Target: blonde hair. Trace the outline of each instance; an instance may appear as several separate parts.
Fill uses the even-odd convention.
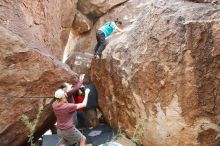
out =
[[[56,98],[57,103],[61,103],[67,101],[66,97],[62,98]]]

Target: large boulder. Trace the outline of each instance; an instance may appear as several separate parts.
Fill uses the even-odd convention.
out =
[[[62,1],[58,0],[38,1],[30,1],[26,0],[16,1],[6,1],[0,1],[0,54],[0,59],[1,63],[0,68],[1,71],[0,76],[0,104],[1,102],[0,112],[1,119],[0,126],[0,145],[10,145],[17,146],[22,145],[28,139],[29,131],[26,125],[21,120],[22,115],[27,115],[32,123],[38,112],[39,107],[44,106],[43,110],[39,119],[35,133],[37,138],[55,122],[55,118],[51,109],[51,104],[54,92],[62,81],[76,81],[76,74],[69,69],[69,67],[61,63],[57,59],[61,60],[63,55],[63,50],[69,36],[69,32],[72,27],[72,23],[75,17],[77,0],[70,0]]]
[[[0,104],[1,102],[0,115],[1,119],[0,124],[0,145],[9,145],[18,146],[23,144],[27,139],[28,133],[29,135],[28,129],[25,124],[21,120],[21,115],[27,115],[30,119],[30,121],[34,120],[40,106],[44,106],[44,110],[43,110],[37,126],[36,133],[40,132],[42,134],[49,126],[55,122],[50,105],[53,99],[54,92],[62,82],[67,81],[76,81],[76,74],[70,70],[68,66],[63,64],[54,57],[44,54],[36,49],[30,48],[21,37],[14,33],[1,26],[0,27],[0,59],[1,63],[0,68],[1,72],[0,77]]]
[[[220,84],[219,71],[220,73],[219,56],[220,16],[219,7],[211,4],[202,4],[194,3],[182,0],[152,0],[139,5],[141,8],[141,15],[137,16],[134,21],[125,28],[123,32],[110,38],[109,42],[103,54],[103,59],[99,60],[93,60],[91,67],[91,79],[97,88],[99,95],[99,103],[106,119],[113,127],[118,128],[127,133],[132,138],[146,145],[174,146],[181,145],[214,145],[215,139],[220,132],[220,96],[220,92],[219,88]],[[100,23],[101,21],[106,18],[101,18]]]
[[[68,60],[66,62],[70,67],[72,69],[78,74],[86,74],[84,81],[86,82],[90,82],[90,78],[89,73],[90,75],[90,70],[91,62],[93,58],[93,55],[89,54],[91,53],[82,52],[78,52],[74,51],[74,54],[68,58]]]
[[[0,24],[4,26],[24,39],[25,42],[27,42],[28,46],[32,48],[37,48],[46,53],[52,54],[61,60],[63,54],[63,50],[68,38],[69,30],[72,26],[72,22],[73,22],[76,11],[76,6],[77,0],[68,0],[62,1],[58,0],[38,1],[21,0],[21,1],[0,1],[1,8],[0,6]]]
[[[90,20],[84,15],[79,11],[77,11],[77,13],[73,22],[72,27],[73,31],[77,34],[82,34],[80,33],[88,32],[92,27],[92,21]]]
[[[82,13],[87,15],[91,17],[92,18],[99,17],[106,13],[107,12],[114,7],[127,1],[128,0],[110,0],[112,1],[106,0],[78,0],[77,6],[78,4],[78,10],[82,12]]]

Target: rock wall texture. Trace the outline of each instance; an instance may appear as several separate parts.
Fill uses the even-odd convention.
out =
[[[91,75],[89,79],[95,84],[99,94],[99,103],[106,119],[112,126],[125,132],[134,140],[138,141],[144,145],[161,146],[193,146],[202,145],[206,146],[217,145],[215,138],[220,135],[220,89],[220,76],[219,72],[220,60],[220,8],[217,1],[207,0],[148,0],[133,0],[129,1],[123,0],[114,1],[100,0],[68,0],[64,1],[52,0],[27,1],[27,0],[16,1],[2,0],[0,4],[0,82],[0,145],[8,145],[17,146],[21,145],[27,140],[28,130],[20,119],[23,114],[27,115],[33,121],[40,105],[44,105],[37,133],[41,133],[49,127],[48,123],[53,123],[54,119],[50,106],[51,99],[40,97],[51,97],[60,83],[64,81],[76,81],[76,74],[59,61],[63,55],[63,48],[65,48],[63,62],[67,62],[78,74],[84,72]],[[115,34],[108,38],[108,44],[103,54],[103,59],[95,61],[92,57],[95,42],[95,31],[105,22],[116,18],[122,19],[123,32]]]
[[[68,0],[64,1],[56,0],[51,0],[45,1],[41,0],[37,1],[37,0],[32,1],[26,0],[16,1],[4,0],[0,2],[1,7],[0,10],[0,24],[11,31],[23,38],[26,43],[32,48],[37,48],[44,52],[52,54],[61,60],[63,54],[63,50],[68,38],[69,29],[72,25],[76,11],[76,4],[77,0]]]
[[[26,114],[32,121],[35,117],[39,107],[43,102],[44,108],[36,134],[42,134],[54,120],[54,119],[50,106],[51,99],[43,99],[46,97],[52,97],[55,89],[56,89],[62,81],[76,81],[76,73],[71,71],[68,67],[57,60],[65,60],[70,52],[75,49],[75,45],[79,35],[87,32],[92,28],[94,21],[90,16],[98,14],[94,17],[98,17],[106,13],[116,5],[125,2],[125,0],[117,1],[89,1],[67,0],[63,1],[57,0],[36,0],[32,1],[24,0],[16,1],[4,0],[0,2],[0,41],[1,53],[0,57],[1,63],[0,68],[1,72],[0,77],[0,101],[1,105],[0,109],[1,113],[0,132],[0,145],[14,145],[12,146],[22,145],[27,139],[28,131],[20,119],[23,114]],[[84,67],[74,69],[79,73],[86,72],[88,75],[88,63],[83,63]],[[88,55],[80,53],[83,57],[76,58],[75,63],[79,65],[84,56],[87,56],[89,63],[91,62],[91,54]],[[85,13],[82,9],[87,5],[97,5]],[[80,5],[79,9],[76,8]]]
[[[91,71],[91,79],[95,84],[99,93],[99,104],[104,113],[105,117],[113,127],[120,128],[133,138],[139,138],[143,145],[176,146],[218,145],[215,140],[220,131],[219,121],[220,113],[220,92],[219,88],[220,82],[219,74],[220,70],[220,49],[219,45],[220,41],[219,37],[220,33],[220,17],[219,5],[215,5],[207,3],[197,3],[180,0],[154,0],[150,1],[143,1],[136,5],[134,1],[128,2],[103,16],[96,25],[98,28],[106,19],[117,16],[124,20],[132,13],[127,13],[122,17],[121,13],[115,13],[125,7],[134,4],[139,13],[130,22],[126,21],[122,33],[118,33],[111,37],[101,60],[92,60]],[[95,44],[91,41],[96,39],[87,39],[95,35],[95,28],[86,37],[82,36],[78,39],[86,42],[79,49],[89,49]]]
[[[72,81],[76,78],[76,74],[67,67],[53,57],[45,55],[35,49],[29,48],[23,39],[17,35],[1,26],[0,29],[0,59],[1,63],[0,68],[1,72],[0,77],[0,115],[1,119],[0,124],[0,145],[11,145],[15,146],[23,144],[27,138],[28,132],[26,127],[20,119],[23,114],[27,115],[32,121],[35,117],[41,102],[43,102],[42,105],[45,106],[41,119],[39,123],[39,129],[35,132],[44,132],[45,128],[49,126],[48,123],[53,123],[54,121],[50,107],[51,98],[45,99],[43,98],[48,97],[53,97],[54,92],[63,81]]]
[[[30,1],[26,0],[16,1],[4,0],[0,2],[0,63],[0,105],[0,146],[18,146],[23,145],[28,138],[28,129],[20,119],[22,115],[27,115],[32,122],[35,118],[39,107],[43,105],[44,107],[37,127],[36,134],[43,134],[55,121],[50,105],[52,99],[47,97],[53,97],[54,92],[63,81],[76,81],[76,73],[70,70],[68,66],[61,63],[60,61],[63,55],[63,51],[69,35],[69,31],[72,26],[76,11],[76,0],[68,0],[64,1],[54,0],[45,1],[41,0],[37,1]]]
[[[81,12],[89,17],[93,18],[101,16],[107,12],[114,7],[118,5],[127,1],[128,0],[78,0],[77,6],[78,6],[79,11],[81,11]]]

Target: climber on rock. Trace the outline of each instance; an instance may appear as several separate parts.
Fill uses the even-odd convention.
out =
[[[80,108],[82,109],[78,109],[77,112],[77,120],[78,120],[77,124],[78,122],[77,126],[80,128],[84,128],[88,129],[89,128],[89,124],[86,113],[86,109],[84,108]],[[74,97],[75,103],[82,103],[85,96],[85,91],[86,89],[84,85],[82,85],[76,93]],[[89,100],[88,103],[89,105]]]
[[[62,89],[58,89],[55,93],[55,98],[56,100],[52,105],[53,110],[57,119],[57,134],[60,140],[59,143],[60,146],[65,146],[66,143],[70,144],[74,144],[80,142],[80,146],[85,146],[86,144],[86,138],[79,130],[75,128],[75,123],[74,125],[72,113],[78,109],[80,109],[84,107],[86,107],[88,99],[88,95],[90,91],[90,89],[86,89],[85,92],[85,97],[82,103],[78,103],[78,104],[73,103],[72,98],[73,93],[77,91],[79,89],[83,82],[84,76],[84,74],[79,76],[79,82],[67,92],[64,92],[66,91]],[[70,102],[69,104],[67,100],[71,101]]]
[[[123,23],[117,19],[115,21],[111,21],[106,23],[96,31],[96,35],[97,43],[94,49],[95,53],[96,54],[94,54],[96,58],[101,58],[102,54],[102,52],[105,48],[106,44],[106,38],[108,37],[115,31],[121,32],[122,30],[116,25],[120,25]]]

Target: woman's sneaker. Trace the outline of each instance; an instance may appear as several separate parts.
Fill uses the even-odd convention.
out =
[[[96,60],[97,59],[101,59],[100,55],[95,55]]]

